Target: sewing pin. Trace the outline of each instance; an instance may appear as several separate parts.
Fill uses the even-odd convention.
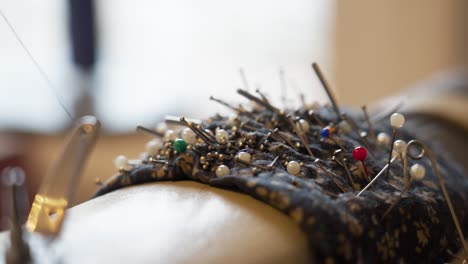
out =
[[[360,196],[360,195],[374,184],[374,182],[378,180],[380,176],[384,173],[389,165],[390,164],[386,164],[378,174],[359,192],[356,196]],[[397,156],[395,156],[391,159],[391,163],[395,161],[397,158]]]
[[[359,146],[354,149],[352,154],[355,159],[359,161],[360,161],[363,171],[364,172],[366,177],[369,182],[371,181],[370,177],[368,173],[367,168],[364,162],[367,156],[367,151],[364,147],[360,146]]]
[[[253,114],[247,111],[241,106],[237,107],[233,106],[226,102],[220,99],[216,98],[212,96],[210,96],[210,100],[214,101],[234,111],[239,115],[244,114],[249,116],[250,117],[254,117]]]
[[[322,127],[325,127],[325,125],[320,119],[314,111],[315,110],[309,110],[308,112],[308,116],[312,118],[316,123]]]
[[[296,161],[289,161],[287,164],[286,168],[288,173],[296,176],[300,174],[301,170],[301,165]]]
[[[278,128],[275,128],[272,132],[277,135],[278,135],[278,137],[291,147],[294,149],[297,149],[295,145],[288,139],[284,136],[283,137],[281,130],[280,132]]]
[[[332,135],[333,131],[333,128],[329,126],[327,126],[323,128],[320,134],[323,138],[327,138],[331,140],[339,147],[344,150],[344,147],[336,141]]]
[[[239,68],[239,74],[243,84],[245,90],[247,91],[251,90],[249,88],[249,86],[245,72],[243,68],[241,68],[243,67]]]
[[[351,183],[354,189],[355,186],[355,183],[351,174],[347,166],[346,161],[344,157],[344,154],[342,149],[337,149],[339,150],[335,150],[332,159],[345,169],[346,172]]]
[[[387,164],[389,164],[389,166],[387,168],[386,177],[388,177],[390,170],[390,161],[392,157],[393,153],[394,144],[396,136],[397,130],[397,129],[402,127],[405,121],[405,117],[401,114],[397,113],[395,113],[391,115],[390,119],[390,123],[393,129],[392,134],[391,146],[390,149],[389,156]]]
[[[259,98],[253,95],[247,91],[240,89],[238,89],[237,92],[241,95],[254,102],[263,106],[273,112],[280,114],[281,112],[279,109],[271,105],[269,102]],[[257,91],[258,93],[258,90]]]
[[[314,163],[328,176],[343,193],[346,193],[346,191],[341,185],[333,176],[330,172],[325,169],[321,163],[320,165],[320,159],[316,158],[318,159],[315,159]]]
[[[291,121],[291,116],[288,115],[286,118],[290,124],[303,145],[308,153],[312,158],[316,158],[310,149],[305,133],[303,129],[304,127],[298,123],[294,124],[292,120]]]
[[[407,143],[403,140],[396,140],[393,145],[393,152],[397,155],[398,155],[400,160],[403,164],[403,174],[404,186],[407,186],[409,182],[408,180],[407,171],[407,159],[406,155]]]
[[[367,110],[367,106],[365,105],[364,104],[361,108],[364,114],[364,116],[368,126],[368,130],[370,137],[374,140],[376,139],[376,135],[372,125],[372,121],[371,123],[370,118]]]
[[[279,160],[280,156],[278,156],[280,155],[276,156],[274,160],[268,165],[266,166],[270,169],[272,169],[275,163]]]
[[[139,125],[139,126],[136,127],[136,130],[140,132],[144,132],[161,138],[164,137],[164,134],[156,131]]]
[[[286,108],[287,104],[287,87],[285,75],[284,69],[281,68],[279,71],[279,76],[281,91],[281,100],[283,104],[283,107]]]
[[[331,103],[336,113],[339,120],[341,120],[341,112],[338,105],[336,100],[320,68],[318,64],[314,62],[312,65],[312,67],[314,70],[328,96]]]

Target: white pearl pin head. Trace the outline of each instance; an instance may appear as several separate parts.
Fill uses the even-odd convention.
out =
[[[294,175],[298,175],[300,173],[301,169],[301,168],[300,164],[296,161],[289,161],[287,165],[287,172],[290,174]]]
[[[389,135],[386,133],[382,132],[377,135],[377,141],[378,145],[383,146],[388,146],[390,143],[391,139]]]
[[[426,171],[424,166],[423,166],[419,164],[415,164],[411,166],[410,171],[410,175],[413,180],[418,180],[416,181],[422,180],[425,176]]]
[[[115,167],[119,170],[126,170],[130,167],[128,159],[123,155],[119,155],[114,159],[114,163]]]
[[[216,176],[219,177],[223,177],[229,175],[230,171],[229,167],[228,167],[225,165],[221,165],[217,167],[216,172]]]
[[[164,134],[168,128],[167,129],[167,125],[163,122],[159,123],[155,126],[155,131],[161,134]]]
[[[221,143],[226,140],[228,140],[229,136],[228,132],[226,130],[222,129],[218,129],[216,132],[216,138],[217,142]]]
[[[183,139],[189,144],[195,144],[197,140],[196,135],[190,128],[185,128],[182,132],[182,139]]]
[[[352,128],[348,122],[344,120],[343,120],[338,123],[338,127],[341,132],[347,134],[351,132],[352,130]]]
[[[245,162],[250,162],[251,158],[251,155],[247,152],[239,152],[237,155],[237,159],[238,159]]]
[[[166,131],[164,137],[168,140],[175,140],[177,137],[177,135],[175,131],[174,130],[170,130],[170,129]]]
[[[301,132],[305,132],[309,131],[310,127],[310,126],[309,122],[303,119],[299,119],[296,125]]]
[[[146,143],[145,148],[146,152],[151,156],[157,155],[162,148],[163,147],[161,142],[159,140],[155,139]]]
[[[403,140],[396,140],[393,147],[394,151],[400,155],[404,155],[405,151],[406,153],[407,143]]]
[[[405,116],[399,113],[395,113],[391,115],[390,120],[391,126],[394,128],[401,128],[403,125],[405,121]]]

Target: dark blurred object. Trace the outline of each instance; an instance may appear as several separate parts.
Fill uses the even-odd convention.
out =
[[[89,71],[93,69],[95,62],[96,53],[95,49],[96,44],[95,35],[95,19],[93,1],[91,0],[69,0],[70,22],[70,32],[72,44],[73,60],[81,69]]]
[[[27,164],[25,156],[23,152],[23,146],[21,142],[22,137],[11,134],[5,133],[0,133],[0,170],[1,172],[4,168],[17,166],[21,167],[25,167]],[[0,230],[3,230],[7,228],[6,220],[8,220],[2,217],[6,215],[5,201],[0,201],[0,216],[2,216],[0,226]],[[4,197],[5,188],[0,188],[0,197]],[[27,192],[31,192],[30,188]],[[26,186],[30,186],[27,183]],[[30,204],[29,200],[27,204]]]
[[[77,76],[76,80],[73,80],[73,84],[78,90],[78,95],[74,103],[74,117],[79,116],[90,115],[94,113],[94,99],[93,101],[94,90],[93,79],[94,67],[96,59],[96,42],[95,19],[94,4],[92,0],[69,0],[69,10],[70,14],[69,18],[70,24],[70,34],[72,49],[74,63],[77,69],[76,76]]]

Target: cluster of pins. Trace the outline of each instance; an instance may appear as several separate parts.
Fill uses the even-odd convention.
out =
[[[230,175],[230,168],[225,164],[217,164],[223,161],[234,161],[253,168],[253,174],[263,170],[271,170],[282,165],[289,174],[299,176],[302,172],[303,162],[291,159],[287,155],[279,153],[271,163],[265,166],[255,164],[251,159],[251,152],[255,150],[264,151],[271,141],[280,141],[297,150],[304,148],[309,156],[315,159],[315,163],[328,174],[327,170],[323,167],[310,149],[308,139],[310,134],[319,134],[323,141],[331,141],[341,150],[345,150],[335,138],[336,132],[341,131],[348,134],[351,130],[351,126],[341,116],[337,125],[332,123],[325,125],[312,108],[306,112],[306,116],[292,116],[272,105],[264,94],[257,90],[258,96],[249,92],[249,87],[245,73],[241,69],[240,74],[245,87],[237,92],[251,101],[252,111],[246,110],[242,105],[234,106],[213,97],[209,98],[235,111],[240,116],[252,119],[248,121],[233,120],[235,124],[228,129],[217,127],[213,130],[202,128],[200,120],[180,118],[170,116],[166,118],[166,123],[186,126],[186,128],[178,131],[167,128],[164,123],[159,125],[154,129],[138,126],[136,130],[150,134],[156,137],[146,144],[146,150],[141,156],[139,160],[130,160],[121,154],[114,159],[114,164],[120,172],[129,171],[142,162],[166,162],[176,155],[185,152],[187,149],[201,154],[200,161],[203,169],[211,169],[219,177]],[[312,66],[323,85],[327,94],[332,101],[334,109],[339,113],[339,108],[318,65],[315,62]],[[260,143],[255,137],[246,133],[236,133],[241,129],[254,131],[261,127],[268,127],[272,130]],[[268,124],[255,118],[256,111],[262,111],[262,107],[276,115]],[[293,140],[288,134],[288,129],[280,129],[276,127],[282,122],[286,124],[298,140]],[[319,131],[312,131],[312,122],[323,128]],[[281,71],[282,89],[285,89],[284,71]],[[340,164],[346,166],[346,159],[342,159]],[[209,151],[204,153],[200,153],[206,146]],[[344,192],[344,188],[337,186]],[[302,102],[305,96],[301,95]]]
[[[241,75],[246,89],[239,89],[238,93],[250,100],[252,107],[250,112],[241,105],[235,106],[214,97],[209,98],[237,112],[237,117],[225,122],[231,124],[209,129],[203,128],[200,120],[172,117],[167,117],[166,122],[187,127],[178,131],[170,129],[150,129],[140,126],[136,129],[157,137],[146,144],[146,151],[140,160],[129,160],[123,156],[118,156],[114,162],[119,171],[124,172],[143,161],[151,163],[163,163],[167,165],[169,160],[179,154],[189,150],[198,154],[201,167],[205,170],[213,172],[218,178],[231,175],[231,169],[228,165],[234,162],[251,168],[253,176],[260,171],[272,170],[281,167],[291,175],[300,176],[305,173],[303,161],[291,159],[284,153],[276,153],[273,161],[267,165],[258,165],[253,159],[252,152],[267,152],[270,142],[280,142],[298,151],[310,156],[319,170],[329,177],[342,193],[349,191],[335,179],[336,175],[324,165],[325,162],[314,155],[309,146],[311,139],[334,145],[336,148],[331,159],[342,167],[354,191],[360,196],[385,174],[388,179],[392,163],[399,161],[403,163],[403,188],[400,196],[386,211],[381,220],[393,209],[401,198],[410,188],[414,182],[420,181],[425,177],[426,169],[422,164],[415,163],[408,169],[408,159],[419,160],[425,155],[430,159],[461,241],[466,258],[468,259],[468,250],[460,225],[436,162],[429,149],[419,141],[413,140],[408,143],[398,138],[398,130],[405,124],[405,117],[399,113],[392,113],[389,120],[392,128],[391,136],[384,132],[376,134],[365,105],[362,108],[367,126],[367,131],[362,130],[353,119],[341,111],[333,94],[318,65],[315,62],[312,66],[329,98],[337,119],[327,124],[316,113],[317,107],[306,108],[304,103],[304,110],[300,116],[295,112],[288,113],[272,105],[265,95],[258,90],[256,95],[248,91],[248,83],[242,70]],[[350,161],[345,158],[347,149],[340,142],[339,135],[354,133],[361,143],[352,150],[352,156],[358,164],[367,184],[363,189],[358,183],[350,168]],[[388,160],[376,175],[371,176],[365,163],[368,156],[372,157],[372,150],[378,148],[389,149]],[[251,133],[261,129],[271,131],[260,140]],[[257,117],[264,111],[270,113],[268,121]],[[409,150],[413,147],[421,149],[420,155],[415,155]],[[216,117],[222,121],[223,116]],[[205,122],[210,125],[212,120]]]

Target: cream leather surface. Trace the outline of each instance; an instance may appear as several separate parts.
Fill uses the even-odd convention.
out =
[[[69,214],[62,234],[57,243],[59,252],[64,256],[64,263],[223,263],[309,263],[306,238],[297,225],[287,217],[271,207],[243,194],[214,188],[194,182],[165,182],[132,187],[116,191],[77,206],[69,210]],[[1,246],[0,251],[5,251],[5,232],[0,239]]]

